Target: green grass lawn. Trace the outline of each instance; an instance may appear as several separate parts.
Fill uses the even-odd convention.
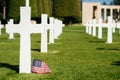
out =
[[[32,46],[31,51],[32,49],[32,59],[34,58],[39,59],[47,63],[50,68],[52,72],[51,74],[20,74],[18,73],[19,67],[19,43],[20,41],[19,34],[15,34],[15,40],[9,40],[8,38],[8,34],[6,34],[3,28],[3,33],[0,37],[0,80],[120,80],[120,34],[118,34],[118,30],[116,30],[116,33],[113,33],[113,43],[111,44],[105,44],[106,40],[106,33],[107,29],[104,29],[103,32],[103,39],[99,39],[96,37],[92,37],[92,36],[85,33],[85,29],[84,27],[76,26],[66,26],[68,27],[64,27],[62,35],[58,38],[60,39],[56,39],[54,44],[48,44],[48,53],[40,53],[40,34],[32,34],[31,36]]]

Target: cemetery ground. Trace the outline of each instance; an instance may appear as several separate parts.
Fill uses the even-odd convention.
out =
[[[8,34],[6,34],[4,29],[2,29],[3,34],[0,37],[0,80],[120,80],[120,34],[118,34],[118,30],[117,29],[115,33],[113,33],[113,43],[111,44],[105,44],[106,40],[107,30],[105,27],[103,30],[103,39],[99,39],[96,37],[92,37],[92,36],[85,33],[85,27],[79,26],[68,26],[63,28],[63,32],[59,39],[56,39],[54,44],[48,44],[48,53],[40,53],[40,34],[31,34],[32,58],[33,61],[33,58],[41,60],[47,63],[50,68],[52,72],[51,74],[20,74],[18,73],[19,67],[19,45],[20,39],[19,34],[15,34],[15,40],[9,40],[8,38]]]

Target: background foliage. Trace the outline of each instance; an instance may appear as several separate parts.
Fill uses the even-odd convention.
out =
[[[53,0],[53,5],[54,3],[53,8],[53,12],[54,10],[53,14],[55,17],[64,18],[62,19],[66,22],[65,23],[69,24],[67,23],[71,24],[73,22],[79,22],[80,20],[79,21],[80,15],[80,0]]]
[[[120,0],[113,0],[114,4],[119,5],[120,5]]]
[[[40,19],[41,14],[46,13],[44,14],[48,14],[48,16],[53,16],[63,20],[67,23],[78,22],[80,22],[80,0],[30,0],[30,5],[32,8],[32,19],[36,19],[36,20]],[[14,21],[18,21],[20,17],[20,6],[24,6],[25,4],[25,0],[6,0],[7,4],[7,9],[8,13],[7,14],[8,18],[7,16],[8,19],[12,18],[16,20]],[[0,0],[0,5],[3,5],[2,4],[2,0]],[[2,10],[1,10],[0,9],[0,13],[2,13]],[[1,8],[2,9],[2,7],[2,6],[0,6]]]

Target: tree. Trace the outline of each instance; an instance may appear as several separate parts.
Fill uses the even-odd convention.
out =
[[[79,22],[80,16],[80,0],[53,0],[53,16],[60,18],[61,18],[66,22],[64,23],[71,24],[73,22]]]
[[[51,0],[30,0],[31,11],[31,15],[32,19],[37,20],[39,23],[41,15],[42,14],[44,13],[49,15],[50,17],[52,14],[52,4],[51,6],[52,2]],[[20,8],[21,6],[25,6],[25,0],[17,0],[19,1],[14,0],[10,0],[9,13],[9,18],[11,18],[15,19],[16,22],[19,21],[20,17]]]
[[[120,5],[120,0],[115,0],[113,1],[115,5]]]
[[[25,6],[25,0],[16,0],[18,1],[14,0],[10,0],[9,6],[9,10],[8,17],[14,19],[16,23],[17,22],[18,22],[20,18],[20,7]],[[38,17],[37,10],[37,5],[35,4],[37,4],[36,0],[30,0],[31,12],[32,10],[31,15],[31,17],[34,18],[34,17]]]
[[[110,5],[114,5],[114,2],[112,1],[111,0]]]
[[[51,16],[52,14],[52,0],[37,0],[37,10],[40,17],[42,13],[43,14],[44,12],[44,14],[48,14],[48,16]]]
[[[2,18],[2,0],[0,0],[0,21]]]
[[[31,12],[32,10],[32,16],[31,14],[32,19],[34,19],[38,21],[39,19],[40,21],[41,14],[48,14],[48,16],[53,16],[61,19],[65,21],[64,22],[68,23],[79,22],[81,18],[80,19],[81,15],[81,11],[80,8],[81,10],[80,6],[81,8],[80,0],[30,0],[30,5],[32,9]],[[25,0],[7,0],[5,1],[9,1],[8,10],[8,16],[9,20],[11,18],[15,20],[15,22],[19,21],[20,17],[20,6],[25,6]]]
[[[0,20],[2,20],[3,16],[3,0],[0,0]]]
[[[16,0],[18,1],[14,0],[10,0],[9,9],[8,18],[10,19],[14,19],[16,23],[19,19],[20,17],[20,6],[24,6],[25,5],[25,1],[23,0]]]
[[[0,19],[2,24],[6,24],[7,23],[6,18],[8,15],[7,16],[8,10],[7,6],[8,7],[9,0],[0,0]]]
[[[101,3],[104,5],[107,5],[106,2]]]
[[[37,1],[35,0],[30,0],[31,12],[31,17],[33,18],[38,17],[37,6]]]

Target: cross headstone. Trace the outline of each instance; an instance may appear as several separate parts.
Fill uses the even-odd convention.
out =
[[[87,20],[86,25],[86,33],[88,33],[89,29],[89,22]]]
[[[98,30],[98,38],[101,39],[102,39],[102,18],[99,19]]]
[[[54,43],[54,18],[52,17],[49,18],[50,24],[50,28],[49,26],[50,32],[49,39],[49,43]]]
[[[114,33],[115,33],[115,29],[117,25],[116,24],[115,20],[112,21],[113,25],[112,23],[113,27],[112,25],[113,29],[112,28],[113,32]]]
[[[64,26],[61,20],[59,20],[59,24],[60,32],[59,31],[60,35],[59,33],[60,36],[62,34],[62,30]]]
[[[92,22],[93,26],[93,36],[96,36],[96,19],[93,19],[93,24]]]
[[[41,33],[41,52],[47,52],[47,32],[46,27],[45,27],[47,23],[47,18],[46,20],[47,15],[42,15],[42,20],[41,24],[31,24],[31,7],[29,7],[29,0],[26,0],[26,7],[20,7],[20,24],[13,24],[10,26],[7,25],[6,28],[6,30],[9,34],[10,32],[15,33],[19,33],[20,35],[20,62],[19,73],[31,73],[31,41],[30,34],[33,33]]]
[[[12,27],[13,23],[14,25],[14,20],[12,19],[10,19],[8,23],[8,24],[5,25]],[[9,32],[9,39],[16,39],[14,37],[14,33],[13,32]]]
[[[47,21],[47,14],[43,14],[41,15],[42,19],[41,17],[41,23],[44,28],[43,33],[41,35],[41,52],[47,52],[48,51],[47,48],[48,50],[47,43],[47,24],[48,26]]]
[[[29,7],[29,0],[26,0],[26,7]]]
[[[108,25],[107,38],[107,43],[112,43],[112,17],[108,17]]]
[[[62,27],[65,25],[63,25],[61,20],[55,19],[55,20],[54,33],[55,33],[54,36],[55,39],[58,39],[59,36],[62,32]]]
[[[55,29],[54,34],[55,32],[54,37],[56,39],[58,39],[59,33],[59,26],[58,19],[55,19],[55,26],[54,27]]]
[[[89,30],[88,34],[90,34],[91,36],[92,32],[92,21],[90,19],[89,24]]]
[[[120,28],[120,24],[118,22],[117,24],[113,21],[112,17],[109,16],[108,19],[108,23],[102,23],[102,19],[100,17],[99,22],[97,25],[95,18],[94,20],[91,20],[86,23],[86,34],[88,30],[88,34],[92,35],[91,34],[94,36],[96,36],[96,27],[98,27],[98,38],[101,39],[102,37],[102,27],[106,27],[107,29],[107,42],[105,43],[112,43],[112,32],[116,32],[115,31],[116,26],[118,28]],[[88,29],[87,27],[88,25]],[[120,33],[120,32],[119,31],[119,33]]]

